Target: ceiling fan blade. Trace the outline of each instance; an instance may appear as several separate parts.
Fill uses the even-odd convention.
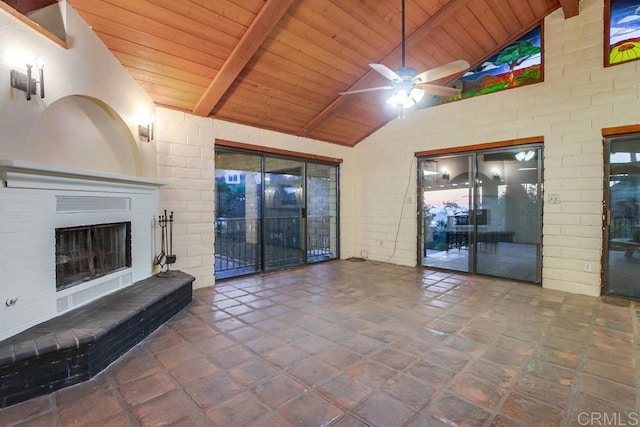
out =
[[[375,87],[364,89],[354,90],[342,92],[339,92],[339,95],[344,95],[361,93],[373,91],[394,89],[394,86],[381,86],[379,87]]]
[[[428,70],[413,77],[412,81],[416,83],[426,83],[431,81],[435,81],[447,76],[465,71],[470,68],[470,64],[464,60],[458,60],[447,64]]]
[[[439,96],[448,97],[455,96],[461,93],[461,89],[453,88],[449,87],[430,84],[417,84],[416,87],[423,89],[426,93]]]
[[[388,79],[395,82],[401,82],[402,80],[401,76],[400,76],[394,71],[382,64],[369,64],[370,67],[374,70],[382,75]]]

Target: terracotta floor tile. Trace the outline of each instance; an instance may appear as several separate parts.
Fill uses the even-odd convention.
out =
[[[175,381],[184,386],[204,378],[206,378],[214,375],[221,370],[206,358],[195,358],[197,359],[190,360],[186,363],[175,366],[169,370],[171,375],[175,380]]]
[[[559,426],[566,416],[565,411],[545,403],[532,397],[519,393],[513,392],[509,394],[502,407],[502,412],[507,416],[531,426]]]
[[[220,404],[207,410],[206,413],[211,420],[218,426],[242,426],[249,425],[254,420],[260,419],[268,414],[269,410],[254,399],[249,392],[245,392],[231,398]]]
[[[265,360],[283,369],[289,369],[305,358],[309,357],[308,353],[300,349],[288,345],[286,346],[277,348],[272,351],[262,355]]]
[[[573,353],[544,346],[539,346],[532,355],[537,359],[557,365],[572,369],[575,369],[579,364],[581,357],[581,353]]]
[[[555,425],[579,426],[578,417],[581,412],[629,413],[638,407],[640,386],[637,382],[640,353],[636,343],[640,341],[640,304],[627,300],[579,296],[499,279],[379,263],[338,261],[218,282],[215,287],[194,289],[192,304],[90,381],[0,411],[0,425],[9,427],[49,425],[152,426],[294,426],[301,425],[438,427],[451,424],[505,426]]]
[[[505,392],[505,388],[493,383],[485,381],[469,375],[463,375],[456,378],[448,388],[449,393],[457,396],[469,401],[478,406],[491,411],[495,409]]]
[[[170,381],[164,373],[158,373],[144,377],[138,379],[124,384],[120,386],[120,390],[124,398],[130,405],[135,406],[143,403],[175,389],[175,385]]]
[[[328,380],[333,376],[339,373],[337,369],[326,363],[312,356],[309,356],[298,363],[294,366],[288,369],[289,374],[293,376],[305,384],[310,387],[320,384]]]
[[[434,386],[420,381],[408,375],[401,373],[389,379],[382,388],[386,393],[403,402],[415,410],[419,410],[428,403],[437,390]]]
[[[320,393],[339,407],[343,409],[348,410],[374,392],[374,388],[368,385],[363,381],[346,376],[340,376],[322,384],[316,388]]]
[[[396,370],[403,370],[409,365],[416,360],[417,360],[417,356],[412,354],[407,353],[391,348],[387,348],[371,356],[371,359],[384,364]]]
[[[309,393],[293,401],[286,404],[280,411],[284,419],[293,425],[298,426],[316,426],[327,425],[333,421],[338,419],[343,413],[341,409],[325,400],[316,393]]]
[[[335,344],[331,341],[322,337],[314,335],[309,335],[305,337],[295,341],[291,345],[304,351],[310,354],[315,354],[320,352]]]
[[[133,356],[132,353],[127,353],[126,355],[112,364],[111,369],[114,376],[119,383],[124,383],[135,380],[139,378],[160,372],[160,368],[154,357],[146,353]]]
[[[518,354],[503,350],[498,348],[491,347],[482,354],[482,358],[504,366],[508,368],[518,368],[527,360],[526,356]]]
[[[469,365],[465,371],[468,374],[489,382],[497,386],[502,389],[506,389],[516,377],[519,371],[519,369],[515,367],[509,367],[492,362],[482,358],[476,360]]]
[[[625,370],[615,365],[608,363],[590,359],[586,359],[583,370],[586,373],[593,375],[626,385],[637,388],[636,379]]]
[[[445,394],[428,406],[428,412],[434,417],[450,425],[463,426],[477,426],[481,425],[489,419],[491,413],[479,407],[475,406],[452,395]]]
[[[362,355],[338,345],[332,345],[314,355],[315,357],[329,364],[330,365],[339,369],[346,368],[355,364],[362,360]],[[375,355],[371,358],[375,359]]]
[[[473,356],[473,354],[469,352],[464,352],[453,349],[452,348],[443,346],[428,352],[422,358],[429,362],[451,371],[461,371],[469,362]]]
[[[379,392],[370,397],[353,409],[353,412],[369,424],[375,426],[401,426],[413,416],[416,411],[408,406],[404,403],[391,397],[385,393]]]
[[[185,387],[185,390],[198,406],[205,408],[217,405],[237,394],[243,391],[245,388],[234,382],[226,375],[221,373]]]
[[[333,427],[369,427],[365,422],[360,420],[353,415],[347,414],[340,418],[335,422],[330,425]]]
[[[185,343],[154,354],[156,358],[165,368],[171,368],[181,364],[187,363],[188,361],[202,356],[200,352],[194,350],[194,348],[190,345]]]
[[[524,356],[528,356],[532,355],[535,349],[537,344],[535,342],[525,341],[520,340],[509,337],[503,335],[498,338],[493,344],[495,348],[503,350],[520,355]]]
[[[206,356],[217,365],[223,368],[228,369],[251,359],[256,356],[254,354],[244,347],[239,345],[231,345],[231,346],[212,352],[205,352]]]
[[[623,384],[610,381],[603,378],[587,374],[583,374],[579,386],[580,390],[595,397],[604,399],[616,404],[632,408],[636,405],[639,394],[637,389]]]
[[[444,387],[453,377],[455,373],[422,360],[420,360],[409,367],[406,371],[407,373],[421,381],[426,382],[440,389]]]
[[[156,337],[152,336],[151,339],[145,341],[144,345],[150,352],[154,353],[167,350],[167,349],[184,344],[185,342],[184,338],[177,333],[172,331],[161,336]]]
[[[13,406],[0,410],[0,425],[6,426],[15,425],[23,421],[44,417],[48,419],[50,417],[57,417],[57,413],[55,411],[55,399],[51,396],[41,396]],[[41,424],[44,425],[52,425],[50,424]],[[33,425],[38,425],[34,423]]]
[[[345,373],[352,378],[361,380],[375,387],[379,387],[386,383],[386,381],[397,374],[398,372],[382,364],[372,361],[366,361],[349,368]]]
[[[579,392],[576,395],[576,401],[573,407],[573,411],[570,415],[570,421],[572,426],[584,425],[605,425],[628,426],[638,423],[638,411],[637,407],[632,408],[624,407],[600,398]]]
[[[248,386],[264,380],[268,377],[274,374],[277,370],[269,364],[258,358],[254,358],[240,365],[238,365],[228,371],[228,375],[236,382],[241,385]]]
[[[63,425],[81,425],[96,424],[123,411],[123,408],[118,398],[112,392],[95,392],[79,398],[62,406],[59,411],[60,419]]]
[[[548,404],[560,408],[564,408],[568,406],[569,400],[571,393],[571,385],[561,385],[557,383],[530,375],[522,375],[516,382],[512,390],[516,392],[532,396]]]
[[[252,390],[261,402],[270,408],[275,409],[285,403],[303,394],[307,389],[300,383],[283,373],[275,376],[253,387]]]

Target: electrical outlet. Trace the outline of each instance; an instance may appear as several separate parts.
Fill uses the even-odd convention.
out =
[[[592,272],[592,267],[591,263],[585,262],[584,264],[583,271],[588,273]]]
[[[549,194],[548,199],[548,203],[553,204],[559,204],[560,202],[560,198],[558,194]]]

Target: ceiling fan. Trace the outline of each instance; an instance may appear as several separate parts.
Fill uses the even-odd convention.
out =
[[[406,42],[405,31],[405,0],[402,0],[402,67],[395,72],[383,64],[368,64],[371,68],[389,80],[391,84],[384,86],[341,92],[338,94],[345,95],[375,91],[397,89],[394,93],[386,102],[397,109],[399,118],[403,118],[406,109],[410,108],[422,99],[425,93],[441,96],[454,96],[460,93],[460,89],[437,85],[428,83],[464,71],[471,67],[466,60],[458,60],[417,74],[417,69],[405,66],[405,46]]]

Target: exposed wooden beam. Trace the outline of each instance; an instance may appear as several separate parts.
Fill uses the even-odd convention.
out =
[[[410,35],[406,37],[406,46],[410,45],[411,41],[422,37],[427,33],[438,26],[457,13],[457,11],[469,3],[465,0],[454,0],[439,9],[437,13],[428,20]],[[337,109],[341,106],[344,101],[344,96],[339,96],[333,101],[300,130],[298,134],[301,136],[307,136],[329,116]],[[371,75],[378,75],[374,70],[370,69],[349,88],[344,91],[354,90],[364,88],[364,83],[370,81]],[[387,62],[401,53],[402,45],[398,44],[395,49],[379,61],[379,63]]]
[[[260,11],[212,81],[194,108],[193,114],[200,116],[208,116],[255,53],[279,22],[295,0],[268,0]]]
[[[25,15],[28,15],[33,12],[58,2],[58,0],[2,0],[7,4],[21,13]]]
[[[562,7],[565,19],[567,19],[578,15],[579,13],[579,0],[560,0],[561,7]]]

